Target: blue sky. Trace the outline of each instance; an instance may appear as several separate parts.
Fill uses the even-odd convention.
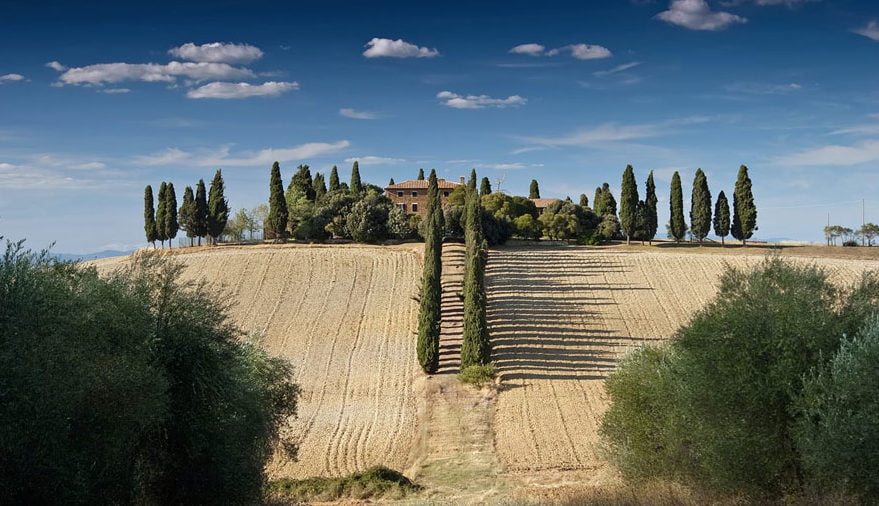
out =
[[[668,185],[673,171],[680,170],[687,198],[696,168],[705,170],[712,193],[731,193],[739,164],[749,165],[759,211],[757,237],[821,241],[828,212],[832,222],[857,227],[865,198],[867,220],[879,223],[879,3],[841,0],[709,0],[570,2],[445,3],[316,1],[175,3],[91,2],[84,8],[70,2],[0,2],[0,234],[12,239],[27,238],[32,249],[56,242],[55,250],[75,253],[142,246],[143,186],[171,180],[179,192],[222,167],[232,208],[251,207],[267,200],[269,168],[277,158],[287,181],[299,163],[323,172],[336,164],[346,179],[353,159],[359,159],[364,179],[378,184],[412,178],[422,166],[452,180],[474,168],[510,193],[524,194],[532,177],[539,180],[543,197],[590,195],[605,180],[616,190],[625,164],[633,164],[640,190],[650,169],[656,172],[662,224],[668,219]]]

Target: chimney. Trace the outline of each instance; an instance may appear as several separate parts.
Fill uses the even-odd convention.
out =
[[[459,179],[459,182],[461,185],[465,185],[466,183],[465,177],[463,176],[462,175]]]

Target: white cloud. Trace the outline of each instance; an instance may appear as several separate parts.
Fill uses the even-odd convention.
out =
[[[593,72],[593,75],[597,77],[604,77],[628,70],[637,66],[643,62],[629,62],[631,63],[622,64],[607,70]]]
[[[562,147],[569,146],[592,147],[607,143],[662,136],[671,132],[674,127],[707,122],[709,118],[701,117],[691,117],[655,123],[624,125],[608,123],[591,128],[578,130],[571,134],[557,137],[522,137],[521,140],[527,143],[545,147]]]
[[[875,20],[873,20],[869,22],[868,21],[867,25],[861,28],[851,30],[855,33],[862,35],[871,39],[875,41],[879,41],[879,23]]]
[[[14,73],[9,73],[11,74],[0,75],[0,84],[4,84],[2,83],[7,82],[21,81],[26,78],[22,75]]]
[[[234,157],[230,156],[228,147],[224,147],[215,153],[196,160],[195,164],[201,166],[221,167],[226,166],[268,166],[275,161],[284,162],[305,160],[311,158],[332,154],[349,147],[350,143],[346,140],[331,143],[313,142],[289,148],[276,149],[272,148],[264,149],[251,154]]]
[[[379,115],[371,112],[363,111],[358,111],[352,108],[343,108],[338,111],[340,115],[348,118],[365,120],[369,120],[378,119]]]
[[[829,145],[803,151],[778,158],[776,164],[788,166],[848,166],[879,161],[879,141],[869,140],[852,146],[834,145]]]
[[[788,7],[794,7],[800,4],[820,1],[822,0],[754,0],[754,4],[761,6],[767,6],[784,5]]]
[[[104,89],[100,90],[101,92],[109,94],[120,94],[129,93],[131,90],[128,88],[106,88],[108,89]]]
[[[726,12],[718,11],[711,11],[709,6],[705,0],[672,0],[668,10],[659,13],[655,17],[668,23],[695,30],[719,31],[735,23],[743,23],[748,22],[746,18]]]
[[[248,44],[225,43],[217,42],[199,45],[189,42],[177,47],[172,48],[167,52],[173,56],[185,60],[199,62],[221,63],[234,64],[245,64],[261,58],[264,54],[259,48]]]
[[[153,63],[141,64],[115,63],[97,64],[69,69],[63,72],[59,78],[62,84],[83,85],[103,85],[107,83],[116,83],[127,81],[162,82],[173,83],[179,77],[198,82],[209,80],[221,80],[251,78],[255,76],[251,70],[244,68],[236,68],[224,63],[188,62],[180,62],[172,61],[167,64],[157,64]]]
[[[367,49],[362,54],[368,58],[384,57],[405,58],[430,58],[439,55],[438,50],[425,47],[420,47],[400,39],[395,40],[383,38],[372,38],[366,45]]]
[[[509,53],[516,54],[521,54],[533,56],[539,56],[543,54],[545,50],[545,46],[535,43],[527,43],[525,44],[521,44],[514,47],[509,50]]]
[[[57,61],[46,62],[45,66],[49,68],[53,69],[57,71],[62,72],[68,69],[68,67],[64,65]]]
[[[493,98],[487,95],[472,95],[462,96],[449,91],[442,91],[435,96],[442,100],[442,104],[449,107],[459,109],[479,109],[489,107],[500,108],[513,107],[523,105],[527,103],[527,99],[518,95],[513,95],[506,98]]]
[[[582,60],[601,59],[607,58],[613,56],[610,50],[603,46],[579,43],[568,45],[563,47],[550,50],[546,55],[553,56],[569,51],[574,58]]]
[[[254,97],[276,97],[288,91],[297,90],[299,86],[297,82],[279,82],[269,81],[259,85],[254,85],[246,83],[213,82],[187,92],[187,97],[194,99],[240,99]]]
[[[190,159],[192,155],[177,148],[169,148],[153,154],[140,156],[135,158],[135,163],[141,165],[150,166],[169,165],[182,162]]]
[[[382,165],[395,164],[405,162],[405,159],[387,157],[373,156],[364,156],[362,157],[351,157],[344,160],[347,163],[351,163],[358,161],[359,165]]]
[[[740,83],[734,83],[726,86],[725,90],[732,92],[759,95],[774,95],[790,93],[802,89],[802,85],[797,83],[777,84],[750,83],[745,82]]]
[[[89,158],[44,153],[28,155],[15,161],[0,162],[0,188],[22,190],[36,190],[41,191],[62,189],[67,190],[90,190],[120,185],[120,171],[107,169],[106,163]]]

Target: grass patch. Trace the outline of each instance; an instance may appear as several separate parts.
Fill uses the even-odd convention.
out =
[[[480,388],[485,385],[493,382],[496,374],[496,370],[494,364],[487,364],[485,365],[471,365],[462,370],[458,375],[458,379],[463,383],[472,384]]]
[[[354,499],[361,500],[379,498],[398,499],[422,489],[401,473],[383,466],[374,466],[361,473],[355,473],[347,476],[330,478],[320,477],[309,478],[298,480],[286,478],[272,481],[268,487],[268,492],[271,497],[278,499],[300,501],[333,501],[341,499]]]

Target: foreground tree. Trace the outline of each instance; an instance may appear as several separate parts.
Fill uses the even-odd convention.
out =
[[[269,211],[265,225],[266,230],[272,233],[275,240],[284,241],[286,238],[287,225],[289,216],[280,171],[279,163],[276,161],[272,166],[270,178],[269,199]]]
[[[167,183],[163,181],[160,185],[159,189],[157,206],[155,219],[156,223],[156,238],[160,241],[162,249],[164,249],[164,241],[169,238],[167,237],[166,224],[168,211],[167,210]]]
[[[756,224],[757,216],[757,212],[752,192],[752,185],[751,180],[748,174],[748,169],[745,165],[741,165],[738,173],[737,180],[735,184],[733,200],[733,217],[731,225],[731,235],[745,245],[747,239],[750,239],[757,228]]]
[[[530,184],[529,193],[529,198],[532,199],[538,199],[540,198],[540,194],[539,187],[537,180],[532,180]]]
[[[357,194],[363,192],[363,187],[359,170],[359,165],[358,161],[354,161],[352,167],[352,171],[349,188],[351,192]]]
[[[490,359],[490,347],[486,317],[486,296],[484,283],[485,253],[483,248],[482,213],[479,197],[475,188],[470,187],[468,191],[465,209],[465,233],[466,255],[465,259],[463,337],[461,352],[461,371],[471,366],[487,364]],[[475,184],[475,172],[470,178]]]
[[[340,190],[340,181],[337,168],[334,164],[331,170],[330,176],[329,178],[328,189],[330,192]]]
[[[634,234],[636,226],[638,206],[639,201],[637,187],[632,166],[627,164],[622,177],[620,203],[619,211],[620,229],[626,236],[626,243],[630,245],[630,239]]]
[[[186,186],[184,192],[183,201],[178,211],[179,225],[185,231],[187,236],[190,240],[190,246],[193,246],[193,240],[195,236],[194,228],[195,210],[195,199],[193,191],[190,186]]]
[[[683,208],[684,210],[681,181],[679,173],[675,171],[672,178],[671,184],[670,207],[670,211],[669,234],[676,242],[680,242],[685,237],[687,230],[687,226],[684,220]]]
[[[444,223],[438,189],[436,173],[433,169],[429,176],[428,195],[428,201],[425,218],[425,242],[424,263],[419,303],[417,352],[419,364],[426,373],[431,374],[437,371],[439,360],[439,342],[441,318],[441,268],[442,242]]]
[[[707,179],[704,173],[701,169],[697,169],[693,184],[691,201],[690,222],[690,229],[693,236],[701,243],[711,230],[711,194],[707,183]]]
[[[198,240],[198,245],[201,246],[201,239],[207,236],[208,232],[208,207],[205,184],[201,178],[196,187],[194,225],[194,232]]]
[[[164,234],[167,238],[169,243],[169,248],[173,248],[172,241],[176,236],[179,229],[176,193],[174,188],[173,183],[169,182],[166,188],[166,210],[164,228]]]
[[[720,237],[723,245],[724,245],[725,236],[729,235],[730,227],[730,211],[728,201],[723,191],[721,191],[718,196],[715,206],[714,217],[714,234]]]
[[[658,217],[657,208],[658,200],[656,196],[656,189],[653,176],[653,171],[651,171],[646,181],[646,187],[644,215],[644,235],[643,239],[648,241],[652,246],[652,241],[657,232],[658,226]]]
[[[224,184],[221,172],[219,168],[215,174],[210,187],[208,199],[208,204],[207,223],[208,233],[212,238],[213,244],[216,244],[222,234],[228,220],[229,211],[228,202],[224,195]]]
[[[145,186],[144,199],[144,224],[145,236],[148,243],[151,243],[155,249],[155,242],[158,238],[155,216],[153,191],[150,185]]]

